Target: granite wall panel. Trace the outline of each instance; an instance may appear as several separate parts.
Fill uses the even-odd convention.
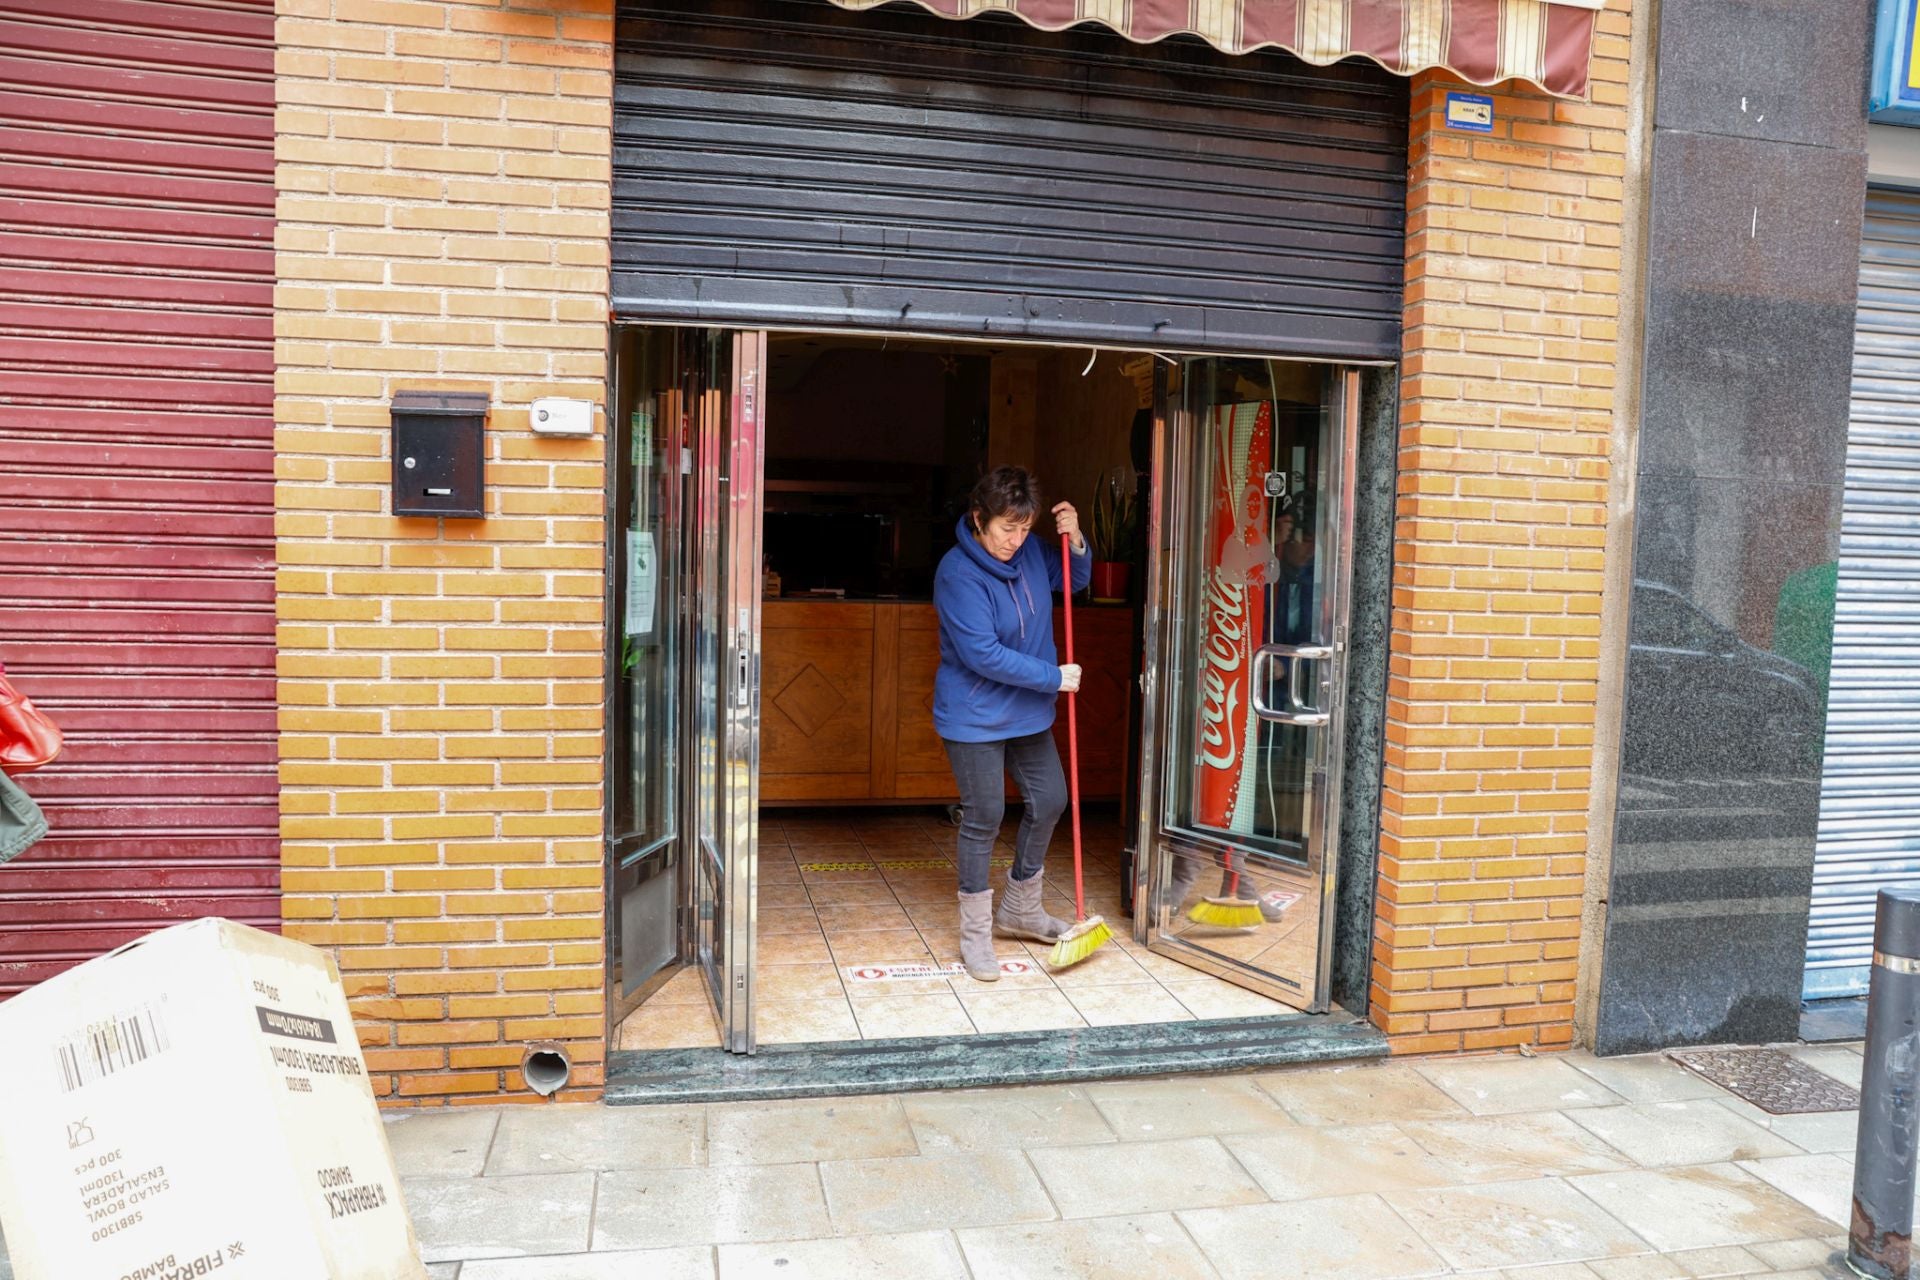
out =
[[[1838,554],[1858,251],[1865,186],[1865,14],[1809,3],[1673,0],[1662,7],[1655,125],[1648,176],[1647,277],[1628,656],[1596,1050],[1616,1054],[1686,1044],[1792,1039],[1796,1029],[1818,807],[1823,704],[1817,676],[1773,648],[1788,577]]]

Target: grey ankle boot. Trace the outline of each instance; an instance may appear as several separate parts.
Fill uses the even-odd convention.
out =
[[[1069,922],[1050,916],[1043,907],[1043,871],[1024,881],[1014,879],[1010,869],[999,910],[994,918],[994,931],[997,935],[1051,943],[1071,927]]]
[[[1164,905],[1170,913],[1178,916],[1201,873],[1201,866],[1192,858],[1175,855],[1170,880],[1164,891],[1164,898],[1155,900],[1154,913],[1157,920],[1159,905]]]
[[[1001,976],[998,961],[994,954],[992,939],[992,893],[991,889],[972,893],[962,892],[958,894],[960,921],[960,944],[961,958],[969,976],[976,980],[986,982],[997,981]]]

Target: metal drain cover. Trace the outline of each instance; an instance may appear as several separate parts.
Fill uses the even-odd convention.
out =
[[[1780,1050],[1768,1048],[1735,1048],[1681,1051],[1668,1054],[1672,1060],[1757,1107],[1776,1115],[1855,1110],[1861,1105],[1858,1091]]]

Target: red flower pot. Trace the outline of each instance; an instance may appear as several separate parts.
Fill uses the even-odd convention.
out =
[[[1111,602],[1123,602],[1127,599],[1131,568],[1128,562],[1096,561],[1092,564],[1091,583],[1091,595],[1096,601]]]

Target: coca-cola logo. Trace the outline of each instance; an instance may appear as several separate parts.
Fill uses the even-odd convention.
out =
[[[1206,766],[1221,770],[1233,770],[1239,756],[1238,723],[1239,681],[1229,679],[1245,660],[1245,585],[1229,581],[1218,565],[1209,572],[1205,610],[1208,622],[1202,652],[1200,727],[1200,757]]]

